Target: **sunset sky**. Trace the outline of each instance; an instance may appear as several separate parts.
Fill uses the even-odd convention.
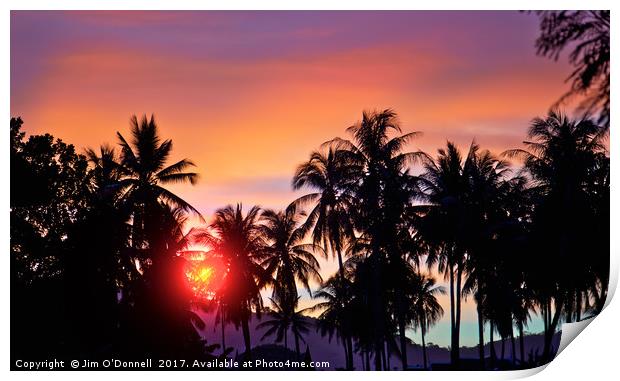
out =
[[[82,149],[116,142],[115,133],[129,134],[129,119],[132,114],[154,113],[162,134],[174,142],[173,159],[190,158],[197,164],[201,177],[197,186],[177,186],[172,189],[209,217],[215,209],[234,202],[282,209],[300,193],[291,192],[290,181],[295,168],[321,143],[336,136],[345,136],[345,129],[360,118],[362,110],[392,108],[399,114],[403,130],[424,132],[409,148],[433,153],[449,139],[466,149],[472,139],[495,152],[520,146],[531,118],[544,114],[567,88],[564,81],[571,71],[564,59],[556,62],[535,55],[534,42],[538,34],[538,19],[532,14],[513,12],[378,12],[374,11],[318,12],[182,12],[108,11],[104,12],[14,11],[11,15],[11,116],[22,116],[27,134],[48,132]],[[474,303],[465,303],[462,345],[477,343]],[[446,313],[444,320],[429,333],[429,341],[447,346],[449,339],[447,303],[443,303]],[[325,262],[323,273],[327,278],[336,268],[334,261]]]

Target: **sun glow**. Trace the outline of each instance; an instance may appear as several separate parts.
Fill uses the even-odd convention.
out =
[[[221,262],[215,258],[202,255],[199,256],[191,255],[187,262],[187,265],[185,274],[192,290],[197,297],[209,300],[213,299],[217,290],[221,287],[223,277],[225,272]]]

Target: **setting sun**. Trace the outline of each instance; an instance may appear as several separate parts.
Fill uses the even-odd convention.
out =
[[[211,299],[215,296],[215,293],[219,288],[225,272],[223,267],[218,259],[213,257],[207,257],[203,254],[198,256],[194,255],[188,258],[186,271],[185,274],[192,290],[196,296],[200,298]]]

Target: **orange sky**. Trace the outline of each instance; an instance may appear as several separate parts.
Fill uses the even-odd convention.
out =
[[[320,143],[339,135],[359,118],[363,109],[394,108],[398,113],[404,130],[424,132],[410,147],[434,153],[448,138],[465,149],[472,139],[495,152],[520,146],[531,118],[544,114],[566,89],[564,80],[571,71],[564,61],[555,62],[535,56],[534,41],[538,33],[537,19],[533,15],[515,12],[108,12],[12,12],[11,16],[11,115],[22,116],[27,133],[50,133],[81,148],[116,142],[115,131],[127,134],[131,114],[154,113],[163,136],[174,141],[173,160],[187,157],[197,163],[201,178],[197,186],[175,186],[171,188],[208,216],[217,208],[235,202],[281,209],[296,197],[289,184],[294,170]],[[334,262],[325,263],[324,275],[336,269]]]

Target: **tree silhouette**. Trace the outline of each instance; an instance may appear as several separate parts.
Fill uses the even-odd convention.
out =
[[[305,343],[304,335],[308,332],[311,324],[303,314],[304,310],[297,310],[299,297],[293,301],[286,298],[281,300],[279,296],[270,299],[273,308],[268,311],[266,315],[267,319],[261,322],[257,327],[259,329],[268,328],[260,340],[273,335],[276,335],[276,342],[284,342],[284,347],[288,350],[288,331],[291,330],[295,343],[295,350],[297,355],[297,359],[301,360],[300,341]]]
[[[599,226],[604,214],[599,215],[600,209],[591,207],[590,189],[594,184],[590,176],[592,171],[605,156],[605,148],[602,142],[601,128],[588,119],[574,121],[555,111],[550,111],[546,118],[537,118],[532,121],[528,134],[531,140],[524,142],[526,149],[508,150],[505,155],[523,158],[525,166],[533,177],[537,198],[532,218],[533,222],[530,252],[535,253],[541,266],[530,270],[530,283],[536,290],[538,303],[542,311],[545,325],[545,346],[542,357],[549,360],[551,340],[563,314],[567,322],[580,319],[584,308],[584,296],[590,288],[596,289],[597,272],[593,267],[592,261],[584,265],[580,259],[584,252],[606,250],[607,245],[603,237],[594,232],[593,237],[601,237],[601,243],[586,239],[583,233],[592,231],[592,226]],[[562,263],[562,271],[551,273],[541,270],[556,263]],[[601,285],[601,290],[605,290],[608,285]]]
[[[296,281],[299,281],[306,289],[311,296],[312,294],[309,282],[313,280],[322,283],[322,278],[319,272],[320,266],[313,253],[323,251],[318,245],[304,243],[305,231],[299,225],[299,216],[294,205],[290,205],[284,212],[276,212],[272,210],[264,210],[261,216],[262,224],[260,231],[268,245],[264,249],[265,258],[261,265],[266,269],[267,274],[274,275],[272,283],[273,287],[273,296],[283,305],[296,304],[298,296]]]
[[[222,255],[226,262],[227,272],[222,286],[218,292],[227,309],[227,315],[230,320],[237,328],[241,325],[247,357],[251,359],[251,338],[248,324],[253,312],[260,315],[263,305],[260,289],[268,282],[268,274],[261,264],[265,259],[265,242],[259,222],[261,212],[259,206],[253,206],[244,216],[241,203],[235,206],[229,205],[216,211],[214,222],[206,229],[196,231],[193,235],[195,241],[209,246],[214,250]]]
[[[315,151],[311,154],[309,161],[300,165],[297,169],[293,179],[293,189],[299,189],[305,187],[316,191],[303,196],[294,201],[291,205],[303,207],[308,204],[314,204],[303,226],[302,231],[311,231],[312,238],[315,245],[323,244],[325,255],[329,250],[338,258],[339,275],[344,285],[344,270],[343,249],[347,242],[354,237],[353,212],[354,214],[353,195],[351,189],[355,180],[355,172],[361,170],[360,166],[346,159],[346,152],[334,149],[330,147],[327,152]],[[347,343],[346,369],[352,369],[352,347],[351,338],[343,338]]]
[[[351,283],[345,278],[339,277],[331,277],[323,283],[320,289],[314,293],[314,298],[323,300],[312,307],[307,311],[321,311],[318,317],[317,329],[322,336],[328,336],[330,343],[334,336],[342,343],[345,355],[345,362],[348,370],[350,349],[347,344],[347,338],[351,337],[352,315],[352,290]]]
[[[427,260],[429,266],[437,265],[438,271],[443,273],[449,281],[451,336],[451,363],[458,364],[459,358],[459,340],[461,309],[462,285],[465,268],[465,248],[463,244],[466,239],[466,203],[467,179],[463,172],[463,162],[462,155],[454,144],[448,142],[446,149],[439,149],[437,159],[426,158],[424,165],[425,171],[420,177],[420,185],[422,192],[431,206],[418,227],[422,235],[431,248]]]
[[[159,201],[165,202],[175,207],[201,215],[197,210],[181,198],[162,186],[167,184],[184,183],[195,184],[199,175],[193,172],[184,172],[189,168],[194,166],[193,162],[187,159],[181,160],[171,165],[165,166],[172,150],[172,140],[166,140],[162,141],[158,134],[158,128],[153,115],[149,120],[144,115],[139,122],[135,115],[130,120],[132,137],[131,144],[117,131],[117,135],[121,149],[122,178],[120,184],[123,197],[132,208],[132,246],[137,250],[148,246],[148,241],[154,237],[148,236],[150,227],[149,225],[153,220],[149,214],[156,209]],[[144,262],[145,258],[137,258]]]
[[[372,286],[368,301],[372,309],[372,314],[375,325],[376,340],[374,344],[376,369],[381,369],[381,356],[385,351],[384,344],[389,328],[382,323],[387,321],[382,317],[388,307],[382,291],[385,281],[382,272],[387,261],[398,261],[402,254],[396,245],[400,222],[406,206],[412,197],[411,178],[407,171],[407,165],[421,158],[423,154],[419,152],[402,152],[407,143],[419,133],[414,132],[402,134],[395,111],[388,109],[380,112],[364,112],[361,121],[348,128],[353,140],[336,138],[327,143],[338,151],[338,160],[345,162],[345,167],[357,168],[351,174],[351,180],[346,182],[356,199],[354,219],[355,230],[368,239],[369,247],[369,264],[374,268]],[[401,359],[404,369],[407,365],[405,326],[406,306],[402,288],[397,287],[395,308],[398,321],[401,346]]]
[[[436,324],[438,320],[442,317],[444,311],[437,299],[437,294],[445,294],[445,290],[442,286],[437,286],[435,279],[424,275],[418,275],[414,280],[411,288],[412,302],[412,306],[414,326],[420,328],[422,341],[423,355],[423,361],[424,369],[428,368],[427,359],[428,358],[426,349],[425,336],[429,328]]]
[[[607,296],[609,277],[609,238],[610,162],[606,145],[607,131],[589,119],[572,120],[556,111],[532,121],[524,148],[505,151],[503,157],[524,160],[522,169],[472,143],[465,157],[451,141],[433,158],[423,152],[406,152],[407,143],[416,133],[403,134],[394,111],[364,112],[362,120],[348,129],[353,139],[335,138],[323,144],[295,173],[292,187],[311,191],[280,212],[253,206],[245,214],[241,204],[218,209],[210,226],[187,230],[190,214],[198,211],[164,186],[177,182],[194,184],[197,174],[185,171],[194,165],[187,159],[166,167],[173,143],[160,139],[154,119],[132,117],[132,140],[130,144],[119,134],[121,153],[106,144],[78,155],[73,147],[49,135],[25,136],[20,118],[11,118],[11,278],[12,356],[133,359],[141,357],[211,359],[218,344],[208,346],[196,331],[205,327],[197,311],[214,312],[222,333],[222,359],[233,349],[226,347],[225,327],[229,323],[242,328],[246,359],[252,359],[250,319],[263,311],[262,289],[272,288],[271,308],[258,327],[288,348],[288,332],[293,332],[297,360],[312,322],[305,314],[318,312],[317,332],[342,344],[346,369],[353,370],[353,353],[359,353],[364,368],[390,369],[390,353],[399,355],[404,370],[408,365],[406,328],[421,329],[424,368],[429,367],[425,335],[444,314],[436,296],[447,292],[425,273],[436,268],[448,280],[452,369],[461,369],[459,339],[462,300],[472,295],[477,307],[480,361],[484,366],[484,324],[490,325],[491,368],[504,367],[506,362],[498,363],[494,343],[499,334],[504,361],[508,342],[513,369],[552,360],[552,341],[561,321],[570,322],[601,312]],[[189,286],[184,249],[193,244],[206,245],[211,256],[223,262],[222,284],[208,301]],[[544,327],[543,356],[525,360],[524,330],[534,313],[540,314]],[[338,259],[338,271],[323,282],[316,253]],[[312,308],[299,310],[298,282],[318,303]],[[51,330],[36,330],[43,309]],[[312,281],[321,282],[319,290],[312,290]]]
[[[559,99],[558,103],[579,95],[586,97],[579,106],[586,116],[598,112],[597,122],[604,127],[609,128],[610,99],[610,10],[599,11],[545,11],[539,12],[541,33],[536,42],[537,54],[557,60],[563,50],[569,47],[573,49],[569,55],[569,62],[574,66],[574,70],[567,79],[571,84],[571,89]]]

